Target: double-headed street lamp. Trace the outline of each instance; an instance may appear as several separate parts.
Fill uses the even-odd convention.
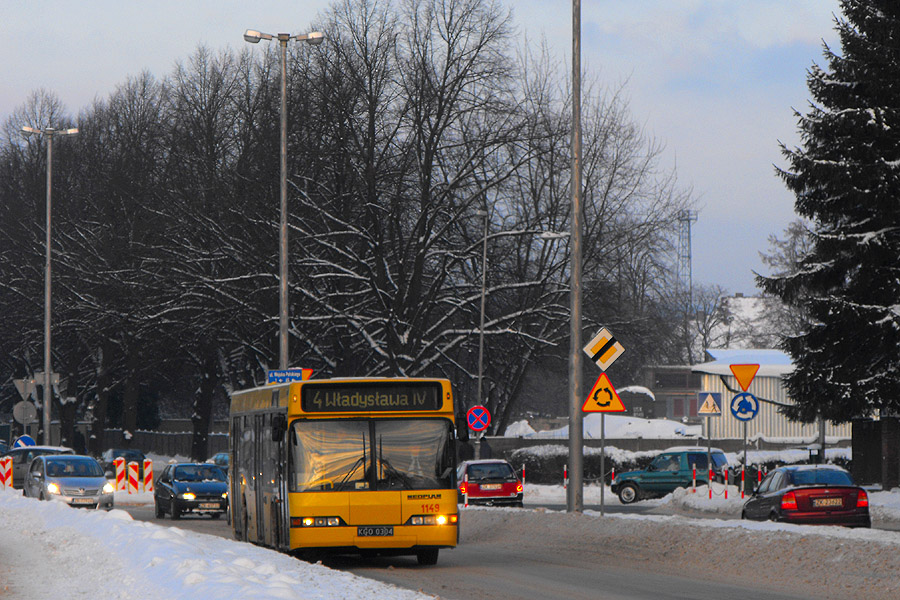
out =
[[[313,45],[320,44],[324,39],[324,34],[320,32],[311,32],[307,34],[293,35],[281,33],[275,35],[247,29],[243,36],[245,41],[256,44],[260,41],[278,39],[280,46],[281,82],[281,143],[280,158],[281,162],[280,185],[280,267],[279,368],[283,370],[288,368],[288,328],[289,324],[288,301],[288,218],[287,195],[287,98],[286,65],[287,43],[291,40],[306,42]]]
[[[489,236],[488,230],[489,224],[489,213],[485,210],[476,210],[473,214],[484,218],[483,230],[480,311],[478,368],[477,387],[477,405],[482,406],[484,337],[485,319],[486,284],[487,262],[487,246],[488,238],[505,235],[524,235],[537,234],[542,241],[550,241],[568,238],[569,232],[538,231],[530,230],[502,232]],[[480,459],[480,436],[475,443],[475,459]]]
[[[45,282],[45,292],[44,337],[45,341],[44,356],[43,415],[43,444],[51,445],[50,429],[51,423],[52,385],[51,350],[51,207],[52,171],[52,144],[54,136],[63,135],[73,135],[78,133],[78,128],[61,129],[47,128],[41,129],[23,125],[22,130],[26,136],[42,134],[46,141],[47,151],[46,215],[45,235],[46,239]]]

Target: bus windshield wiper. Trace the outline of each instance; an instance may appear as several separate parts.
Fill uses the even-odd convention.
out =
[[[367,457],[365,433],[363,433],[362,440],[363,454],[353,464],[338,484],[337,488],[342,490],[344,485],[355,472],[362,466],[363,472],[364,474],[368,465]]]

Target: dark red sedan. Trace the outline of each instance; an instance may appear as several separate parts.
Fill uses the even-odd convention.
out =
[[[744,505],[741,518],[755,520],[767,520],[798,524],[824,524],[854,527],[871,527],[867,492],[855,484],[850,473],[839,467],[831,465],[796,465],[781,467],[772,471],[761,483]]]
[[[523,486],[511,464],[501,459],[485,459],[464,462],[460,464],[457,470],[460,503],[523,507]]]

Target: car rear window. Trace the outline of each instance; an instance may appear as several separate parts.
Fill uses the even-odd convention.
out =
[[[492,463],[488,464],[473,464],[468,467],[468,476],[470,480],[492,479],[503,478],[510,478],[515,477],[514,473],[510,465],[505,463]]]
[[[814,470],[801,470],[792,472],[790,477],[792,485],[855,485],[849,474],[843,471],[828,469],[816,469]]]

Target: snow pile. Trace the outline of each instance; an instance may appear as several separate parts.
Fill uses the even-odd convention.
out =
[[[656,513],[704,516],[716,516],[726,519],[739,519],[743,505],[748,498],[748,494],[741,498],[740,487],[733,485],[729,485],[726,499],[724,484],[713,483],[712,498],[706,485],[690,489],[678,488],[672,493],[662,498],[639,501],[640,506],[653,506]],[[875,527],[900,528],[900,487],[890,491],[869,491],[870,511]],[[566,504],[566,489],[561,485],[550,485],[530,484],[526,481],[524,499],[525,507],[539,505]],[[597,485],[584,485],[583,490],[583,501],[585,506],[599,505],[601,501],[601,487]],[[607,485],[603,490],[603,505],[608,506],[618,506],[622,504]]]
[[[632,438],[655,439],[667,439],[686,436],[698,436],[702,434],[702,425],[688,425],[665,419],[644,419],[630,416],[612,415],[605,415],[605,438],[615,438],[619,439]],[[601,439],[604,429],[600,423],[604,420],[603,415],[596,413],[586,414],[583,420],[584,439]],[[537,438],[568,439],[568,425],[559,429],[536,432],[522,436],[529,438]]]
[[[527,420],[521,420],[513,423],[506,428],[504,435],[504,437],[525,437],[535,433],[535,430],[532,428]]]
[[[102,512],[74,509],[57,502],[43,502],[23,497],[18,490],[1,490],[0,498],[0,562],[6,569],[0,577],[10,598],[105,598],[121,600],[152,600],[168,598],[216,598],[220,600],[255,598],[311,599],[374,598],[413,600],[432,597],[298,560],[284,554],[231,540],[133,520],[129,514],[121,510]],[[131,498],[136,503],[148,496],[142,494]]]

